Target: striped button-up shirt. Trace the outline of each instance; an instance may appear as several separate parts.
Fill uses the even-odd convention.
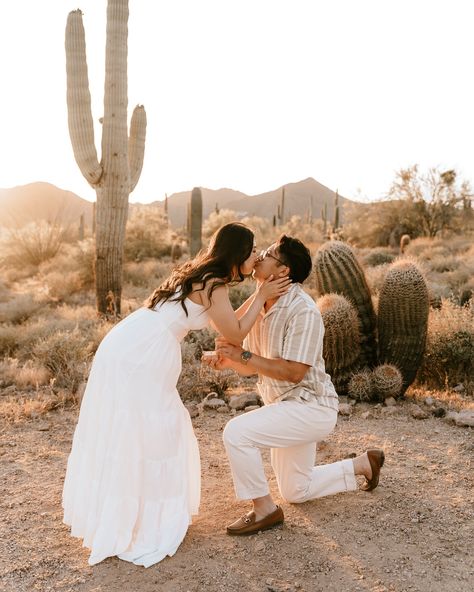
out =
[[[287,399],[312,400],[316,397],[319,404],[338,410],[338,397],[329,375],[325,371],[324,361],[322,356],[323,346],[324,328],[320,312],[312,298],[304,291],[300,284],[294,284],[266,313],[262,311],[256,322],[245,340],[244,348],[260,356],[271,359],[282,359],[299,362],[310,366],[303,379],[298,383],[274,379],[260,374],[257,387],[266,405]]]

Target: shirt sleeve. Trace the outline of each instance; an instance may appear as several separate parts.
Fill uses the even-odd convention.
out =
[[[314,367],[322,355],[324,328],[321,316],[318,311],[311,309],[306,309],[295,314],[289,321],[285,330],[282,358],[286,360],[299,362]]]

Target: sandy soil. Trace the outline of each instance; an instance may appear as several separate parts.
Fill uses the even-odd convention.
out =
[[[70,537],[62,518],[60,503],[63,477],[77,415],[77,408],[52,412],[36,420],[2,425],[0,434],[1,516],[0,590],[15,592],[28,590],[90,592],[141,591],[188,592],[374,591],[397,591],[456,592],[472,590],[474,581],[473,484],[474,430],[452,426],[439,419],[413,420],[405,404],[393,414],[363,420],[361,407],[349,418],[340,417],[336,431],[320,447],[318,462],[330,462],[374,446],[384,446],[387,456],[380,487],[371,494],[361,491],[339,495],[299,505],[282,504],[286,519],[283,527],[246,538],[226,536],[224,526],[241,515],[247,506],[234,498],[230,474],[220,435],[229,415],[205,411],[193,421],[201,445],[203,485],[201,510],[176,555],[146,570],[111,557],[94,568],[87,566],[88,553],[79,540]],[[269,468],[272,489],[279,500],[274,478]]]

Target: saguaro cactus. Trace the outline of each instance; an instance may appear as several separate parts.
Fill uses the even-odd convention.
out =
[[[202,223],[203,209],[201,188],[195,187],[192,191],[189,206],[189,218],[188,227],[190,251],[191,256],[193,257],[198,253],[202,246]]]
[[[403,377],[402,396],[415,377],[424,353],[427,331],[429,308],[429,299],[428,290],[424,277],[414,263],[408,260],[400,260],[393,264],[387,273],[380,292],[378,312],[379,359],[381,363],[394,364],[400,371]]]
[[[81,10],[70,11],[67,21],[65,38],[67,79],[67,99],[69,131],[76,161],[85,178],[96,191],[97,197],[96,226],[96,257],[95,262],[97,307],[100,313],[113,312],[120,315],[123,250],[128,209],[128,198],[138,182],[143,163],[146,128],[146,115],[143,106],[137,106],[132,113],[129,138],[127,132],[127,68],[128,0],[109,0],[107,6],[106,50],[104,104],[102,139],[102,155],[99,163],[94,142],[94,135],[86,56],[85,37]]]
[[[327,294],[318,299],[317,304],[322,316],[325,331],[323,345],[323,355],[326,369],[332,380],[338,394],[346,394],[347,386],[352,374],[359,368],[358,362],[360,354],[360,342],[359,323],[357,313],[354,308],[345,297],[337,294]]]
[[[377,357],[376,336],[376,316],[372,302],[371,295],[363,270],[350,246],[340,241],[328,241],[321,246],[317,252],[314,264],[318,291],[320,295],[331,293],[343,294],[353,305],[359,316],[361,336],[360,340],[361,352],[359,362],[360,366],[375,366]]]

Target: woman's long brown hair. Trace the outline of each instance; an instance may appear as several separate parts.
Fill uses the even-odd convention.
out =
[[[254,234],[246,225],[237,222],[223,225],[212,237],[208,249],[199,253],[194,259],[183,264],[174,269],[169,277],[150,296],[145,303],[148,308],[153,309],[161,302],[171,301],[180,302],[187,316],[188,315],[185,300],[193,290],[193,284],[203,284],[199,291],[206,289],[207,283],[214,279],[208,290],[208,296],[210,300],[213,292],[218,286],[226,285],[231,282],[240,282],[245,279],[240,269],[242,264],[249,258],[254,246]]]

